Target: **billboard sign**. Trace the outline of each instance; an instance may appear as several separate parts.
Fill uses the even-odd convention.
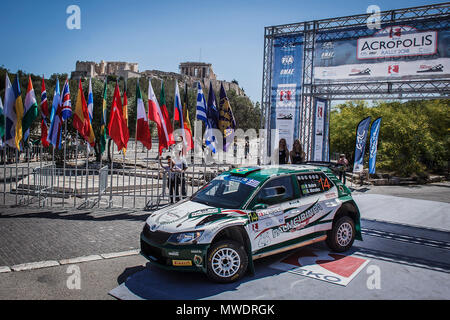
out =
[[[379,30],[374,30],[372,35],[356,38],[338,37],[337,33],[327,31],[327,37],[319,37],[316,45],[314,66],[314,80],[319,83],[324,82],[349,82],[363,80],[402,80],[423,79],[446,78],[450,76],[450,31],[435,21],[423,22],[416,25],[412,21],[407,25],[391,25]],[[366,35],[368,31],[364,26]]]
[[[278,139],[286,138],[287,146],[291,150],[295,138],[298,137],[300,114],[299,110],[301,91],[302,68],[303,46],[303,38],[300,36],[288,36],[275,39],[273,49],[274,55],[272,69],[272,81],[271,85],[272,91],[271,97],[270,128],[278,130]],[[277,147],[279,141],[272,141],[272,146]]]
[[[328,117],[328,110],[327,101],[323,99],[315,98],[314,121],[314,146],[313,161],[328,161],[328,154],[327,150],[328,140],[328,128],[329,124]]]

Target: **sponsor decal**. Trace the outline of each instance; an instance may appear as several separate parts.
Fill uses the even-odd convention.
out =
[[[423,64],[419,66],[419,70],[416,71],[416,73],[426,73],[439,72],[443,72],[444,70],[444,66],[441,64],[433,65],[425,65]]]
[[[319,212],[323,210],[322,206],[316,202],[313,206],[301,213],[295,216],[285,219],[285,223],[274,229],[272,231],[273,238],[277,238],[279,236],[283,233],[296,231],[302,228],[308,224],[311,218]]]
[[[270,266],[270,267],[281,270],[315,279],[324,281],[340,285],[345,286],[368,264],[369,260],[351,255],[339,254],[324,250],[312,249],[308,247],[305,247],[284,258],[280,261]]]
[[[269,218],[272,216],[277,216],[283,214],[283,211],[281,207],[279,206],[276,207],[259,210],[256,211],[256,212],[258,216],[258,220],[262,220],[268,218]]]
[[[200,250],[191,250],[191,253],[197,254],[201,254],[203,252]]]
[[[172,265],[175,266],[192,266],[192,261],[190,260],[172,260]]]
[[[334,198],[337,197],[336,193],[332,192],[330,193],[325,194],[325,198],[328,199]]]
[[[168,255],[171,256],[179,256],[179,252],[177,251],[171,251],[173,252],[168,252]]]
[[[218,213],[221,213],[221,209],[219,208],[212,208],[210,209],[204,209],[193,212],[190,215],[191,218],[206,215]]]
[[[265,247],[271,244],[271,238],[269,232],[266,232],[262,234],[258,242],[258,247],[260,248]]]
[[[431,55],[437,53],[437,32],[435,31],[418,32],[417,29],[407,26],[393,26],[381,30],[372,37],[366,38],[361,38],[357,40],[357,59],[364,59],[387,58],[409,56]]]
[[[197,255],[195,255],[193,260],[195,265],[197,265],[198,266],[202,264],[203,260],[201,256]]]

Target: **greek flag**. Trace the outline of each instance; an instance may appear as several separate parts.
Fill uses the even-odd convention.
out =
[[[200,82],[198,82],[198,93],[197,98],[196,115],[196,119],[200,120],[206,123],[207,123],[206,106],[206,101],[203,92]]]

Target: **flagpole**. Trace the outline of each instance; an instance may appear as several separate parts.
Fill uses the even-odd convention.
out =
[[[78,130],[76,133],[76,138],[75,142],[76,146],[75,159],[75,176],[74,197],[74,207],[76,207],[76,203],[77,187],[77,176],[78,170],[77,172],[78,164]]]
[[[100,207],[101,195],[101,191],[100,187],[101,181],[101,177],[102,163],[102,159],[103,153],[101,151],[101,137],[100,140],[100,147],[99,145],[100,151],[100,163],[99,170],[98,181],[99,179],[98,186],[99,184],[98,193],[98,208]]]
[[[108,208],[111,208],[112,206],[112,197],[113,179],[113,172],[114,154],[114,143],[112,143],[111,150],[111,161],[110,170],[111,180],[110,193],[109,204]]]
[[[20,156],[18,153],[18,149],[16,147],[15,151],[16,157],[15,161],[16,163],[16,184],[15,199],[15,203],[17,206],[17,197],[18,199],[17,195],[18,181],[18,163]]]
[[[67,136],[67,121],[65,121],[64,130],[64,150],[63,169],[63,193],[62,206],[64,209],[65,203],[65,184],[66,166],[66,154]]]
[[[89,148],[87,140],[86,143],[86,190],[85,195],[86,199],[85,202],[87,205],[88,201],[88,182],[89,170],[88,166],[89,158]]]

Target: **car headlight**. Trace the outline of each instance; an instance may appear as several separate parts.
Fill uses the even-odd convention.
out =
[[[168,242],[178,244],[186,244],[191,243],[198,239],[203,233],[203,231],[194,231],[192,232],[187,232],[172,234],[168,240]]]

